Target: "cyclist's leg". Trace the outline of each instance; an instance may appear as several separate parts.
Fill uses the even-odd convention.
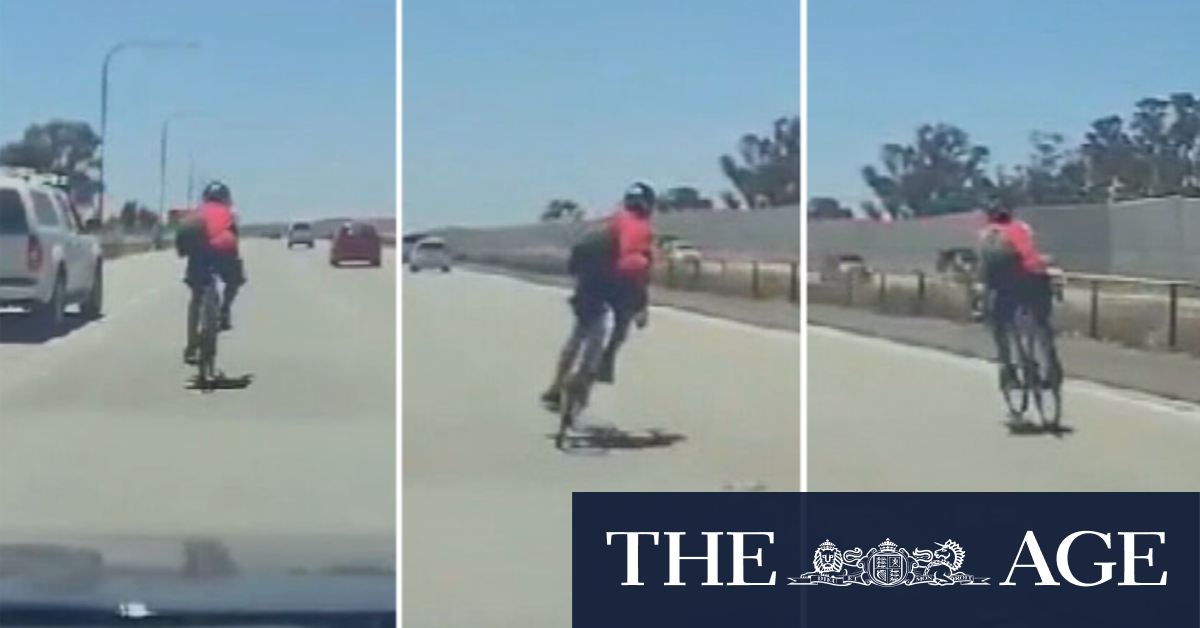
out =
[[[200,310],[203,292],[206,282],[211,280],[211,274],[207,272],[206,259],[198,252],[188,257],[186,266],[184,283],[188,286],[190,295],[187,309],[184,360],[188,363],[194,362],[197,357],[199,341]]]
[[[1019,302],[1011,286],[998,286],[993,293],[991,312],[991,324],[993,339],[997,349],[997,362],[999,367],[1002,384],[1011,381],[1014,371],[1014,357],[1012,353],[1011,331],[1014,323]]]
[[[1050,360],[1051,376],[1056,379],[1061,377],[1061,361],[1056,347],[1055,334],[1052,322],[1053,303],[1054,299],[1052,279],[1047,275],[1040,275],[1031,278],[1029,285],[1029,305],[1040,340],[1046,348]]]
[[[573,366],[586,337],[592,319],[603,313],[603,305],[602,295],[596,293],[591,286],[580,283],[570,301],[575,320],[570,334],[559,355],[551,385],[542,395],[542,401],[546,403],[556,403],[562,388],[571,372]]]
[[[241,287],[245,282],[244,267],[241,259],[234,255],[221,255],[217,268],[223,287],[223,293],[221,307],[221,328],[227,330],[232,328],[231,319],[232,306]]]
[[[613,325],[597,371],[597,379],[602,382],[613,383],[615,379],[615,367],[618,351],[627,339],[629,328],[636,314],[640,313],[640,303],[642,299],[638,293],[639,287],[627,280],[614,281],[608,292],[608,304],[613,314]]]

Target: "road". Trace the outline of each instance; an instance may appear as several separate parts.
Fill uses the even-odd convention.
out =
[[[984,361],[857,336],[812,325],[808,329],[808,489],[818,491],[1200,491],[1200,407],[1078,381],[1068,381],[1064,390],[1064,425],[1074,431],[1058,436],[1010,429],[1003,402],[997,390],[995,368]]]
[[[34,532],[43,537],[83,535],[161,536],[206,535],[328,536],[343,539],[395,536],[396,466],[395,264],[389,252],[382,269],[332,269],[323,249],[287,251],[281,241],[248,241],[244,247],[249,282],[235,308],[235,330],[221,336],[219,363],[229,377],[254,376],[248,387],[205,394],[187,387],[193,370],[181,362],[187,290],[180,282],[182,263],[172,252],[147,253],[109,262],[106,275],[106,317],[45,343],[27,335],[20,320],[7,316],[0,320],[0,519],[5,539]]]
[[[537,395],[547,385],[558,348],[569,331],[570,317],[561,288],[532,285],[509,277],[458,273],[408,275],[403,282],[403,354],[404,622],[406,626],[567,626],[571,620],[571,492],[576,491],[718,491],[724,488],[793,491],[800,489],[799,428],[800,335],[757,328],[660,308],[653,310],[649,328],[632,335],[618,365],[616,387],[598,387],[585,421],[637,433],[653,426],[687,439],[666,447],[569,454],[557,452],[549,438],[558,420],[537,405]]]

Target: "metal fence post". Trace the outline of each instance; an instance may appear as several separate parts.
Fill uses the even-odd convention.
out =
[[[799,262],[790,262],[790,275],[789,300],[793,303],[799,303]]]
[[[1099,305],[1099,282],[1095,279],[1090,279],[1090,301],[1089,324],[1089,337],[1093,339],[1098,339],[1099,335],[1098,311]]]
[[[757,299],[761,297],[760,274],[760,264],[758,260],[752,261],[752,294],[753,298]]]
[[[1179,284],[1173,283],[1169,285],[1168,336],[1168,346],[1173,350],[1177,348],[1178,342],[1178,310]]]
[[[675,276],[674,259],[667,259],[667,285],[670,289],[675,287]]]
[[[699,287],[702,273],[702,263],[700,259],[692,259],[693,267],[693,271],[691,285],[691,289],[696,289]]]
[[[918,314],[924,314],[925,310],[926,290],[926,276],[924,271],[917,271],[918,285],[916,309]]]
[[[880,310],[885,309],[886,301],[886,295],[887,275],[884,273],[879,273],[878,301],[877,305]]]

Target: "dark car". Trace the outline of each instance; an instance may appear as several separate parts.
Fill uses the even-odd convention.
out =
[[[339,227],[333,236],[330,252],[330,263],[334,266],[339,266],[347,262],[363,262],[375,267],[381,266],[383,245],[381,237],[375,227],[367,223],[351,222]]]

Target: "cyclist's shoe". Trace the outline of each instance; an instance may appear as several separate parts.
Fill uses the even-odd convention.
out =
[[[586,407],[589,403],[591,388],[586,376],[581,375],[571,384],[574,393],[579,402],[579,407]]]
[[[183,359],[185,364],[190,365],[195,365],[199,363],[199,348],[196,346],[187,346],[184,351],[184,355]]]
[[[598,364],[595,376],[595,381],[607,384],[612,384],[615,380],[615,368],[614,359],[608,355],[604,355]]]
[[[232,325],[231,316],[227,311],[221,314],[219,322],[219,329],[222,331],[228,331],[232,330]]]
[[[1006,390],[1018,386],[1019,382],[1018,374],[1014,365],[1002,365],[999,370],[999,383],[1002,390]]]
[[[540,398],[540,402],[549,409],[556,412],[561,402],[561,392],[557,387],[552,387],[543,393]]]

